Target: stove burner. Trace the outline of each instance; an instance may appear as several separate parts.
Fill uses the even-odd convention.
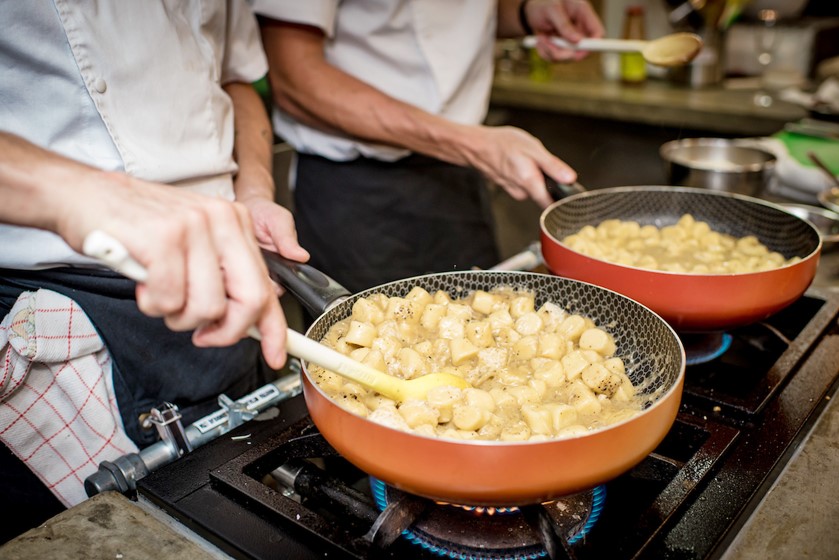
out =
[[[518,512],[519,508],[515,506],[509,507],[476,506],[470,506],[458,504],[452,504],[445,502],[437,502],[438,505],[442,505],[459,508],[465,511],[472,512],[478,515],[482,515],[509,514]]]
[[[441,557],[476,560],[512,560],[541,558],[549,555],[540,536],[528,521],[520,508],[512,507],[487,508],[438,503],[432,514],[424,516],[402,534],[406,540]],[[556,501],[546,503],[541,506],[557,532],[565,537],[568,544],[573,544],[583,538],[597,522],[604,505],[606,490],[604,485],[593,490],[565,497]],[[371,476],[370,486],[376,506],[382,511],[393,501],[404,494]]]
[[[733,338],[729,333],[721,332],[713,332],[709,333],[689,333],[691,334],[680,333],[679,336],[685,348],[687,365],[695,365],[710,362],[724,354],[730,348]]]

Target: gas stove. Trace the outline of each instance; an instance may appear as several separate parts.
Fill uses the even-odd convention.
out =
[[[283,401],[276,408],[145,476],[137,482],[137,493],[234,558],[495,558],[656,559],[660,558],[703,559],[720,557],[791,457],[839,381],[839,295],[811,288],[800,300],[767,320],[712,338],[710,355],[687,367],[682,405],[673,427],[658,448],[633,469],[599,487],[549,503],[517,508],[475,508],[465,504],[440,504],[401,492],[357,470],[331,448],[309,419],[302,395]]]

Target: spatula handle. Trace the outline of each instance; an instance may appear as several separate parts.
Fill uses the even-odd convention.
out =
[[[310,338],[292,329],[288,329],[287,336],[287,349],[290,354],[357,382],[367,388],[390,394],[383,385],[389,385],[393,378],[371,367],[356,361],[349,357]]]
[[[604,52],[641,52],[647,45],[649,41],[639,40],[631,40],[600,38],[584,38],[575,44],[558,37],[551,37],[551,42],[558,47],[577,50]],[[538,39],[534,36],[528,36],[523,39],[522,44],[527,48],[532,48],[536,46]]]

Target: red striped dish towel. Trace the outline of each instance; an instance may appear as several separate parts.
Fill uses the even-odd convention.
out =
[[[0,438],[44,483],[68,508],[86,499],[83,483],[85,478],[97,470],[99,463],[138,450],[125,433],[115,400],[110,355],[86,314],[73,300],[49,290],[22,293],[0,326]]]

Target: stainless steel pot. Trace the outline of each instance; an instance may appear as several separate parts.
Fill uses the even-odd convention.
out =
[[[675,185],[704,188],[716,191],[737,193],[752,196],[757,195],[766,185],[774,170],[776,159],[774,155],[766,151],[751,147],[739,145],[733,140],[718,138],[692,138],[672,141],[660,146],[660,156],[664,160],[670,183]]]

